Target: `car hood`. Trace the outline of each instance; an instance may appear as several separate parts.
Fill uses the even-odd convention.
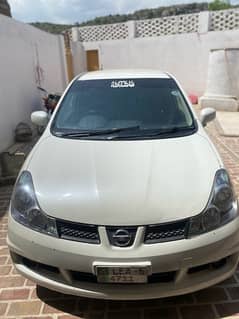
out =
[[[198,133],[190,136],[177,138],[137,141],[103,141],[75,140],[59,138],[52,136],[42,139],[34,151],[27,169],[31,172],[38,201],[43,211],[49,215],[58,218],[82,223],[102,225],[140,225],[160,223],[181,219],[198,214],[204,209],[207,204],[212,187],[215,174],[220,165],[214,150],[208,139]]]

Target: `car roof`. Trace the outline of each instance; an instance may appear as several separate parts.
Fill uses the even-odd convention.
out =
[[[169,79],[170,77],[167,73],[159,71],[160,70],[151,69],[153,70],[147,69],[123,69],[119,70],[110,70],[94,71],[85,73],[79,76],[77,80],[83,81],[86,80],[110,79],[123,79],[142,78],[156,78]]]

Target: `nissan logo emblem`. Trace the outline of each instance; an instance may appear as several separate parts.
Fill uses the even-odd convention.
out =
[[[130,244],[131,240],[131,235],[128,230],[124,229],[119,229],[112,235],[113,239],[116,246],[122,247],[126,247]]]

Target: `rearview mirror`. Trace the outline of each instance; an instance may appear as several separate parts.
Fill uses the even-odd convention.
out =
[[[45,127],[47,124],[49,120],[49,117],[47,112],[43,111],[36,111],[31,114],[31,119],[32,123],[36,125],[41,127]]]
[[[203,126],[205,127],[209,122],[213,121],[216,117],[216,110],[213,108],[206,108],[202,110],[200,114],[200,120]]]

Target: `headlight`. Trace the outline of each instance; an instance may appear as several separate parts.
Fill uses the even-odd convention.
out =
[[[213,188],[206,210],[202,213],[190,219],[190,222],[188,236],[190,237],[211,231],[218,228],[234,219],[238,215],[238,211],[237,202],[230,179],[225,169],[220,169],[216,174],[214,181]]]
[[[24,171],[20,176],[15,186],[12,197],[11,202],[11,212],[12,216],[16,221],[25,226],[39,232],[49,235],[53,236],[58,237],[57,229],[55,219],[48,216],[42,212],[37,201],[34,189],[32,178],[30,172]]]

